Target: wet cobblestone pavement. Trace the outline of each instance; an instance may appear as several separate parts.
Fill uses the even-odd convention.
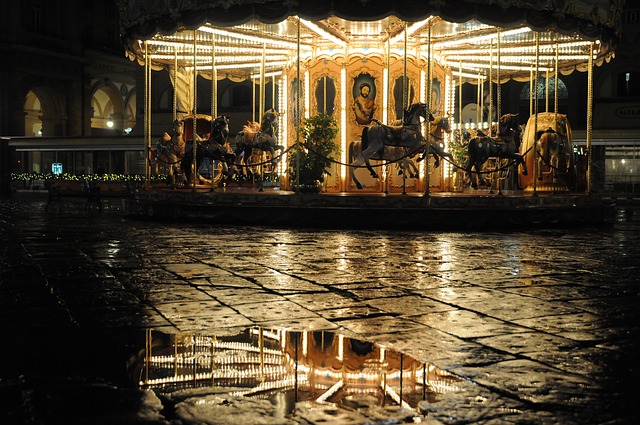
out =
[[[124,220],[115,200],[102,212],[84,212],[81,207],[46,213],[40,200],[0,200],[1,261],[0,276],[0,317],[4,334],[0,380],[0,423],[128,423],[151,424],[238,423],[336,424],[422,422],[436,424],[494,423],[533,424],[639,424],[637,409],[640,347],[640,217],[621,213],[613,226],[516,232],[487,231],[483,233],[296,230],[145,222]],[[249,328],[331,332],[393,350],[456,377],[455,391],[444,391],[408,410],[389,404],[380,408],[364,401],[339,410],[331,403],[298,402],[293,412],[281,412],[265,399],[234,397],[218,387],[187,389],[168,394],[137,387],[126,366],[145,349],[144,331],[148,329],[167,335],[187,334],[222,337],[242,332]]]

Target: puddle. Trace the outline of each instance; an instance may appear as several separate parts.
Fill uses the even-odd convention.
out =
[[[423,417],[427,409],[439,400],[441,394],[459,390],[457,384],[460,379],[431,365],[373,343],[350,338],[333,332],[323,331],[294,332],[281,329],[268,329],[253,327],[233,336],[205,336],[190,334],[167,334],[149,329],[145,336],[145,348],[140,354],[135,366],[135,375],[139,377],[138,385],[144,389],[152,389],[167,403],[172,404],[176,415],[182,419],[209,416],[232,415],[238,424],[238,415],[259,412],[273,418],[300,417],[311,423],[357,421],[374,417],[401,420]]]
[[[281,424],[343,424],[419,422],[432,412],[439,411],[446,393],[459,392],[460,379],[431,365],[373,343],[326,331],[295,332],[283,329],[250,328],[233,335],[168,334],[155,330],[133,329],[88,329],[52,328],[22,328],[5,336],[14,348],[0,368],[0,423],[71,423],[236,424],[240,423]]]

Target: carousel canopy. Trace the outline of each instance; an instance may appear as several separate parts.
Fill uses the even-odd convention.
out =
[[[347,0],[281,1],[259,0],[120,0],[122,37],[129,56],[142,62],[148,54],[154,67],[162,67],[197,68],[204,76],[215,66],[218,77],[245,78],[258,72],[278,72],[299,58],[304,60],[322,54],[335,55],[366,54],[380,50],[387,53],[404,54],[425,57],[429,54],[461,74],[470,81],[489,74],[490,69],[500,68],[500,79],[528,79],[530,71],[537,62],[540,71],[558,68],[563,74],[586,69],[590,52],[598,65],[611,58],[619,35],[619,20],[624,0]]]

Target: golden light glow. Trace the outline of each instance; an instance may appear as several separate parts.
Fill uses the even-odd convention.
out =
[[[324,30],[314,23],[310,21],[300,18],[300,22],[308,28],[317,34],[326,39],[337,45],[342,47],[346,47],[347,43],[343,40]]]
[[[410,37],[419,30],[423,28],[427,23],[433,19],[433,16],[431,16],[426,19],[412,24],[406,29],[407,36]],[[389,39],[389,44],[394,44],[404,40],[404,30],[402,32],[393,37]]]
[[[347,173],[346,170],[347,154],[347,135],[346,116],[347,118],[346,104],[347,100],[346,95],[346,70],[343,66],[340,73],[340,126],[341,148],[341,158],[340,175],[344,187]]]

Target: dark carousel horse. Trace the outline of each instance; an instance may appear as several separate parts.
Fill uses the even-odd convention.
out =
[[[370,126],[363,129],[361,141],[351,143],[350,148],[351,155],[354,159],[350,164],[350,176],[358,188],[362,190],[362,186],[353,173],[356,168],[364,163],[373,178],[378,178],[378,175],[371,166],[370,159],[384,159],[385,155],[393,157],[393,160],[399,160],[403,157],[413,156],[424,149],[427,143],[420,131],[421,117],[433,121],[434,117],[428,112],[425,103],[414,103],[405,111],[403,123],[399,126],[392,126],[381,124],[377,120]],[[394,150],[388,148],[399,148]],[[399,155],[398,152],[404,152]]]
[[[380,161],[396,162],[399,167],[399,175],[406,174],[411,178],[418,178],[419,173],[418,168],[413,158],[420,153],[423,154],[425,143],[423,138],[423,143],[417,145],[413,148],[386,145],[368,158]],[[439,167],[439,156],[450,158],[453,161],[453,157],[442,149],[437,142],[443,139],[443,133],[451,131],[448,118],[440,116],[435,118],[430,115],[432,122],[430,128],[430,137],[429,152],[434,156],[435,162],[435,167]],[[363,145],[362,141],[354,141],[349,146],[350,174],[351,178],[358,189],[362,189],[362,186],[355,176],[355,169],[365,163],[362,149]],[[399,120],[394,122],[391,128],[395,128],[405,126],[412,126],[410,116],[412,111],[409,108],[405,113],[405,119],[401,121]],[[423,159],[419,157],[418,162]],[[376,119],[374,122],[378,123]]]
[[[491,157],[505,158],[512,159],[518,164],[522,165],[523,169],[522,174],[526,176],[528,172],[524,158],[519,152],[521,136],[521,128],[518,122],[518,114],[505,114],[500,118],[498,128],[498,133],[495,138],[486,135],[480,131],[475,137],[470,139],[468,146],[468,160],[465,167],[471,185],[474,189],[479,186],[472,172],[472,168],[475,168],[480,184],[486,184],[482,174],[482,165]]]
[[[214,119],[211,123],[211,131],[208,137],[199,135],[194,132],[194,140],[187,142],[184,155],[181,162],[181,169],[185,173],[187,180],[191,180],[192,167],[193,161],[193,143],[196,142],[196,163],[195,172],[197,177],[197,171],[205,158],[210,158],[212,166],[212,175],[214,161],[218,161],[222,166],[223,169],[222,174],[226,180],[232,178],[235,173],[235,155],[232,151],[227,141],[229,133],[229,117],[222,115]]]
[[[256,165],[252,160],[254,149],[269,153],[273,166],[277,163],[275,156],[275,150],[284,150],[284,147],[277,144],[278,120],[278,112],[270,108],[263,114],[261,122],[249,121],[235,137],[235,147],[234,152],[236,156],[236,160],[235,164],[238,168],[245,167],[248,171],[251,166]]]
[[[536,135],[536,145],[538,152],[537,159],[538,163],[537,170],[537,176],[538,180],[543,180],[542,171],[543,164],[547,164],[550,169],[549,171],[552,175],[552,180],[554,184],[557,182],[558,174],[563,173],[568,173],[574,165],[573,150],[571,144],[564,135],[563,135],[550,128],[545,131],[539,131]],[[564,166],[564,170],[560,170],[561,162]]]

